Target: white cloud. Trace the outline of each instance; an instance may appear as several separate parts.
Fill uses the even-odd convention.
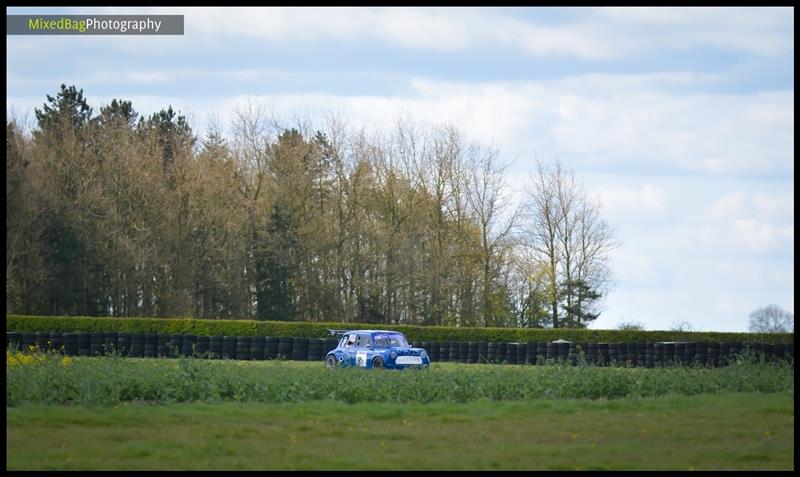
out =
[[[527,160],[538,155],[567,158],[574,163],[600,170],[669,171],[710,175],[766,175],[776,177],[792,175],[794,166],[794,91],[779,91],[738,95],[674,92],[668,88],[675,83],[714,81],[708,78],[683,72],[648,75],[583,75],[556,81],[487,82],[479,83],[447,82],[418,78],[410,81],[413,94],[405,96],[348,96],[313,92],[261,95],[256,98],[279,111],[304,110],[321,114],[329,110],[344,111],[355,123],[367,126],[389,127],[400,112],[428,122],[450,122],[461,128],[469,138],[500,146],[505,154]],[[88,72],[83,82],[98,84],[116,79],[121,84],[167,84],[180,80],[224,82],[252,78],[277,78],[283,81],[292,78],[288,72],[257,68],[223,71],[200,68],[180,68],[172,70],[136,70]],[[216,103],[215,110],[225,114],[238,98],[206,97],[190,100],[204,104]],[[657,210],[659,198],[652,189],[643,204]],[[168,96],[163,103],[175,105],[178,98]],[[13,83],[25,82],[25,78],[10,76]],[[314,72],[303,72],[300,77],[310,76]]]
[[[778,8],[690,7],[681,8],[671,7],[613,7],[596,9],[600,17],[608,20],[615,31],[622,32],[620,36],[636,34],[637,50],[641,51],[656,48],[675,48],[687,50],[699,46],[712,46],[765,55],[771,55],[793,51],[793,11],[790,7]]]
[[[765,55],[791,51],[792,43],[786,34],[793,30],[791,9],[739,9],[727,8],[687,9],[665,8],[626,8],[565,10],[566,15],[580,13],[579,18],[553,24],[514,18],[501,9],[481,8],[444,8],[260,7],[128,8],[111,7],[103,9],[75,9],[80,12],[103,13],[185,14],[185,32],[195,42],[218,43],[219,38],[249,38],[278,43],[305,43],[325,41],[344,41],[377,42],[396,47],[449,52],[484,46],[514,49],[535,56],[562,56],[598,60],[614,59],[658,48],[663,49],[688,49],[700,46],[712,46]],[[126,36],[108,39],[114,46],[133,52],[137,43]],[[152,43],[145,42],[145,50],[157,53]],[[186,43],[177,41],[174,46],[185,47]]]
[[[615,216],[622,216],[628,214],[633,214],[637,216],[662,217],[663,213],[667,211],[666,194],[665,190],[650,183],[645,183],[639,188],[635,188],[623,186],[614,186],[602,187],[594,190],[599,196],[605,210]]]

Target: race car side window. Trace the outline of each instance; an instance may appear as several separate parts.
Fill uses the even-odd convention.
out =
[[[374,343],[376,348],[384,348],[388,347],[388,342],[385,336],[381,335],[376,335],[374,338]]]
[[[370,345],[370,336],[365,334],[358,334],[357,337],[356,346],[359,347],[366,347]]]
[[[355,336],[353,335],[349,335],[345,337],[345,347],[353,347],[355,343]]]

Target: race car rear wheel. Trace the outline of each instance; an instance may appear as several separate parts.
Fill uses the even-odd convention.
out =
[[[336,368],[338,364],[336,357],[333,355],[328,355],[326,359],[326,366],[331,369]]]
[[[384,363],[382,357],[379,356],[374,358],[373,363],[373,368],[379,369],[383,369],[384,367]]]

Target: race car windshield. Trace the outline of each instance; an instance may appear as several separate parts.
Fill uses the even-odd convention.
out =
[[[400,334],[386,334],[382,335],[374,335],[374,343],[376,347],[381,348],[397,347],[404,348],[409,347],[409,346],[404,336]]]

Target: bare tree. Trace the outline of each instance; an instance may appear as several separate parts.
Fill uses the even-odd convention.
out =
[[[477,223],[481,246],[480,261],[482,272],[482,302],[484,325],[497,325],[498,308],[494,295],[494,285],[505,256],[510,248],[510,238],[521,211],[521,206],[513,207],[505,180],[505,173],[509,165],[501,163],[496,150],[480,151],[476,146],[471,157],[471,172],[467,178],[467,199],[471,212]]]
[[[789,312],[774,304],[757,309],[750,314],[749,331],[757,333],[794,333],[794,318],[793,313]]]
[[[617,245],[610,227],[600,216],[600,205],[588,199],[570,171],[565,171],[557,161],[550,163],[538,160],[536,170],[531,176],[528,189],[527,207],[524,224],[521,228],[524,233],[523,246],[530,248],[547,272],[551,323],[553,327],[584,327],[599,315],[597,301],[610,285],[610,268],[608,262],[608,253]],[[563,308],[564,316],[560,318],[559,305]]]

